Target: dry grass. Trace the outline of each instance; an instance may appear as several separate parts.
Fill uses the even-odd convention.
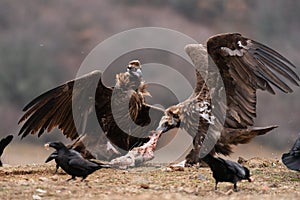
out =
[[[60,170],[58,175],[53,175],[55,167],[54,163],[48,164],[37,164],[13,166],[5,166],[0,169],[1,182],[0,183],[0,196],[4,199],[109,199],[120,199],[124,200],[133,199],[158,199],[162,200],[167,199],[232,199],[252,199],[256,198],[263,199],[299,199],[300,195],[300,173],[287,170],[279,161],[254,158],[245,163],[250,169],[255,180],[253,183],[245,182],[241,182],[238,184],[240,191],[236,193],[232,191],[232,184],[226,183],[219,183],[219,191],[214,191],[214,181],[208,168],[184,168],[184,171],[176,171],[163,167],[141,167],[127,170],[109,169],[102,169],[89,176],[85,182],[81,182],[78,178],[76,181],[66,182],[69,176]]]

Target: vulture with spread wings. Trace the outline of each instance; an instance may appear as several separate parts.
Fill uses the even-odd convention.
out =
[[[198,162],[200,158],[209,153],[220,153],[228,156],[232,151],[231,145],[234,145],[246,143],[256,136],[264,134],[277,126],[259,127],[253,127],[256,114],[256,92],[258,89],[267,91],[275,95],[272,85],[286,93],[293,92],[286,80],[299,87],[299,76],[293,71],[294,65],[284,57],[274,50],[260,43],[245,37],[238,33],[230,33],[216,35],[209,38],[206,45],[196,44],[187,45],[185,49],[196,68],[197,82],[192,95],[184,101],[176,105],[171,106],[166,109],[157,129],[151,135],[154,139],[149,141],[142,146],[135,148],[126,155],[122,157],[112,160],[113,164],[134,166],[136,162],[140,157],[144,157],[144,161],[152,159],[156,143],[161,134],[176,127],[185,129],[194,139],[193,143],[194,147],[191,152],[187,155],[187,164],[193,164]],[[132,159],[129,163],[128,156]]]
[[[148,91],[146,90],[147,84],[143,81],[140,62],[136,59],[128,63],[127,72],[116,74],[116,87],[106,87],[102,82],[102,73],[99,71],[94,71],[77,79],[68,82],[46,92],[34,99],[24,107],[25,114],[21,118],[19,123],[24,122],[19,132],[23,139],[29,134],[38,134],[40,137],[45,131],[50,132],[53,128],[58,127],[66,137],[76,141],[68,148],[72,148],[82,153],[85,158],[95,158],[108,160],[121,153],[121,154],[148,141],[148,133],[157,127],[160,119],[163,114],[163,110],[146,104],[144,96],[149,95]],[[111,150],[112,154],[107,152]]]

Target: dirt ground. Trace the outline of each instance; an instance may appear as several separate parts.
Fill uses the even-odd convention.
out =
[[[183,200],[198,199],[256,199],[300,199],[300,173],[288,170],[280,161],[268,159],[254,158],[243,164],[250,168],[252,176],[255,180],[251,183],[245,181],[238,183],[239,192],[232,192],[232,184],[228,183],[220,183],[218,191],[214,191],[214,180],[209,168],[200,168],[196,167],[186,168],[177,168],[173,169],[168,167],[150,166],[144,166],[127,170],[113,169],[101,169],[92,174],[82,183],[79,178],[75,181],[65,182],[70,176],[66,174],[60,169],[58,174],[54,175],[55,166],[54,162],[46,164],[37,164],[10,166],[6,165],[0,169],[1,182],[0,183],[0,195],[1,199],[99,199],[120,199],[124,200],[135,199],[141,199],[145,200],[156,199],[164,200],[173,199]]]

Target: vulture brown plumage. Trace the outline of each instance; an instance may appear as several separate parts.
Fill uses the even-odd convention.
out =
[[[253,127],[256,114],[256,93],[258,89],[267,91],[272,94],[276,94],[272,87],[273,86],[286,93],[289,93],[293,91],[286,82],[286,80],[293,84],[299,86],[299,76],[293,71],[294,65],[284,57],[274,50],[260,43],[245,37],[238,33],[228,33],[213,36],[209,38],[206,45],[196,44],[187,45],[185,49],[195,66],[197,78],[197,82],[192,95],[184,101],[176,105],[171,106],[165,110],[165,114],[161,119],[160,123],[153,136],[158,140],[160,134],[177,127],[185,129],[194,139],[193,143],[194,147],[187,156],[187,164],[193,164],[199,161],[199,159],[209,153],[220,153],[226,155],[232,154],[232,145],[247,143],[255,136],[265,134],[278,126],[257,127]],[[133,166],[136,160],[145,154],[145,160],[150,160],[157,141],[150,140],[141,147],[132,150],[131,163],[125,162],[126,156],[112,160],[113,164],[124,164]]]
[[[163,132],[179,125],[183,128],[187,129],[187,132],[195,136],[194,141],[194,148],[188,156],[187,163],[194,163],[198,161],[200,153],[200,149],[205,138],[208,128],[213,122],[217,124],[222,121],[222,116],[218,116],[218,111],[224,109],[225,113],[223,128],[220,135],[212,129],[211,134],[213,138],[217,138],[216,144],[212,150],[220,154],[228,155],[232,152],[231,145],[235,145],[248,142],[257,135],[263,135],[277,126],[260,127],[253,127],[256,114],[256,93],[257,89],[266,90],[275,95],[272,85],[284,92],[289,93],[293,91],[284,80],[284,78],[298,86],[299,77],[292,69],[294,65],[276,51],[260,43],[245,37],[238,33],[232,33],[217,35],[209,38],[206,45],[187,45],[185,49],[187,53],[191,58],[196,68],[197,76],[197,84],[191,97],[185,101],[174,106],[169,107],[165,112],[165,116],[161,120],[159,129],[163,129]],[[225,90],[226,100],[226,105],[219,105],[218,102],[214,104],[217,107],[215,116],[211,109],[212,97],[220,99],[219,93],[222,89]],[[216,76],[209,71],[215,64],[224,83],[220,85],[210,84],[216,88],[209,88],[207,83],[210,81],[213,82]],[[212,120],[203,117],[202,113],[197,112],[197,106],[204,109],[207,114],[216,119]],[[204,73],[200,73],[207,64],[208,70],[208,76],[206,83],[202,77]],[[193,113],[199,118],[193,121]],[[211,94],[209,90],[214,90]],[[203,151],[206,153],[204,147]]]
[[[142,78],[141,65],[137,59],[129,62],[126,72],[117,74],[116,77],[116,85],[113,87],[106,87],[102,82],[102,73],[99,71],[94,71],[79,78],[68,82],[48,91],[37,97],[27,104],[23,110],[25,113],[18,122],[22,124],[19,134],[23,138],[30,134],[38,134],[40,137],[45,131],[50,132],[53,128],[58,127],[66,137],[76,141],[68,148],[72,148],[80,152],[85,158],[110,159],[115,156],[126,152],[134,147],[139,146],[149,140],[148,133],[157,127],[159,120],[163,114],[163,110],[146,104],[144,96],[149,95],[146,89],[147,85]],[[112,154],[106,153],[110,149],[114,149]],[[109,142],[114,146],[107,145]],[[92,88],[97,88],[94,92]]]

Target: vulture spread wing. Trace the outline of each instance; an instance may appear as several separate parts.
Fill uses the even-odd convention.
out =
[[[37,133],[40,137],[45,131],[50,132],[53,128],[58,127],[65,136],[73,140],[77,138],[71,148],[75,148],[84,155],[90,155],[86,150],[85,146],[88,145],[94,149],[94,154],[101,155],[103,150],[102,146],[107,144],[108,139],[119,150],[123,150],[127,151],[136,146],[138,146],[149,140],[148,135],[149,131],[155,129],[158,125],[160,118],[164,112],[160,109],[145,103],[144,95],[147,95],[146,85],[142,79],[139,61],[135,60],[130,62],[125,73],[121,73],[116,76],[116,83],[115,87],[107,87],[101,82],[101,71],[94,71],[80,78],[70,81],[44,93],[33,100],[22,110],[26,113],[21,118],[19,123],[24,122],[19,132],[23,139],[29,134]],[[84,134],[84,137],[78,137]]]
[[[256,91],[259,89],[267,91],[275,95],[272,85],[286,93],[293,92],[286,80],[293,84],[299,86],[299,77],[292,69],[296,67],[289,61],[277,52],[262,44],[247,38],[238,33],[230,33],[217,35],[208,39],[206,46],[198,44],[187,45],[185,49],[196,67],[197,82],[193,94],[189,98],[182,102],[166,109],[165,114],[161,120],[157,131],[161,133],[165,132],[175,127],[179,127],[184,129],[194,138],[193,142],[194,148],[187,157],[187,163],[192,164],[199,161],[199,155],[203,156],[210,152],[217,152],[228,156],[232,151],[231,145],[243,144],[249,142],[253,137],[267,133],[278,126],[257,127],[253,127],[256,114]],[[226,101],[221,102],[223,96]],[[225,118],[224,125],[222,123]]]
[[[292,69],[296,67],[293,64],[277,52],[262,44],[253,40],[247,38],[238,33],[234,33],[232,34],[222,34],[211,37],[207,42],[207,51],[209,55],[218,68],[222,78],[225,88],[227,104],[227,111],[225,121],[225,127],[236,128],[245,128],[253,125],[253,120],[256,116],[256,89],[266,90],[275,95],[272,85],[286,93],[292,92],[292,90],[285,81],[285,79],[298,86],[299,77]]]
[[[83,130],[87,122],[88,115],[95,109],[95,92],[89,88],[96,88],[97,93],[101,94],[101,101],[97,103],[104,107],[110,106],[110,99],[112,92],[112,88],[104,86],[101,80],[101,71],[94,71],[86,75],[77,79],[69,81],[55,88],[48,91],[37,97],[25,106],[23,110],[25,113],[18,122],[20,123],[25,121],[18,134],[23,138],[30,134],[34,134],[38,132],[38,136],[41,136],[45,131],[50,132],[53,128],[58,127],[67,138],[74,139],[84,132],[78,133],[78,130]]]

